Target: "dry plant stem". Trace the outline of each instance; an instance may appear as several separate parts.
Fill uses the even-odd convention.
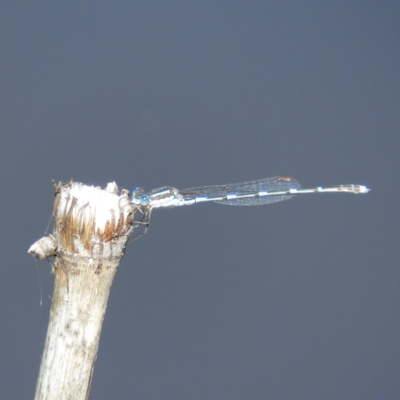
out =
[[[100,335],[110,289],[132,227],[133,210],[129,200],[128,191],[123,191],[119,196],[116,183],[109,184],[106,190],[70,182],[57,185],[54,209],[55,224],[53,234],[36,242],[29,250],[32,255],[41,259],[54,256],[53,272],[55,273],[55,284],[48,329],[36,390],[35,399],[88,399],[91,381],[98,348]]]

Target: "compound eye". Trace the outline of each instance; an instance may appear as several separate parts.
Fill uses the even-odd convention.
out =
[[[132,197],[137,198],[143,193],[143,189],[140,187],[135,187],[132,191]]]
[[[140,205],[144,206],[148,206],[150,202],[150,197],[147,195],[141,195],[139,199],[140,203]]]

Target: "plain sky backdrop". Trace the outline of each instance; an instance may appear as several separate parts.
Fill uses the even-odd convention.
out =
[[[374,189],[367,195],[326,194],[301,196],[290,201],[261,207],[227,207],[209,204],[154,211],[148,235],[129,244],[112,288],[93,377],[91,399],[201,400],[206,399],[316,399],[400,399],[400,388],[399,131],[400,121],[400,5],[399,1],[122,1],[112,2],[2,2],[0,9],[1,94],[0,99],[0,163],[3,187],[1,194],[1,249],[0,304],[1,329],[0,399],[33,399],[45,337],[53,286],[50,262],[36,262],[26,253],[30,245],[44,234],[52,212],[53,194],[51,179],[104,186],[112,180],[127,190],[139,185],[149,190],[166,184],[181,188],[243,181],[277,175],[292,175],[305,186],[363,183]]]

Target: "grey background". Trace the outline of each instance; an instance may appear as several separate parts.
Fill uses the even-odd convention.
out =
[[[50,180],[73,180],[103,186],[112,180],[127,190],[139,185],[149,190],[166,184],[181,188],[256,179],[280,174],[294,176],[305,186],[362,183],[374,189],[366,196],[332,194],[302,196],[288,202],[262,207],[227,207],[211,204],[155,211],[148,236],[129,244],[114,283],[105,319],[91,393],[92,399],[400,399],[399,240],[399,2],[376,2],[148,1],[92,2],[3,2],[0,8],[1,74],[0,158],[2,179],[0,310],[1,324],[0,399],[32,399],[45,337],[53,284],[49,262],[36,263],[27,253],[28,246],[43,235],[51,215],[53,192]]]

